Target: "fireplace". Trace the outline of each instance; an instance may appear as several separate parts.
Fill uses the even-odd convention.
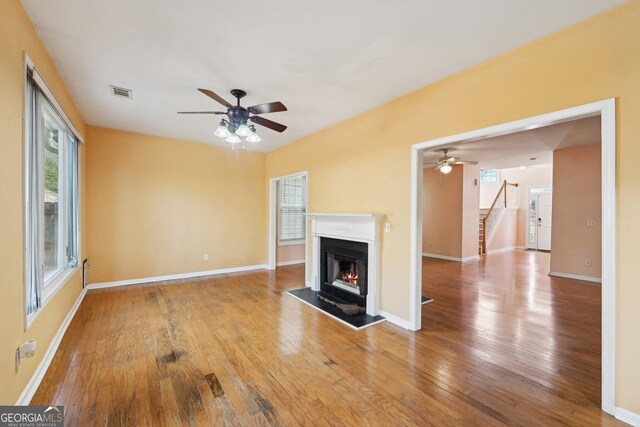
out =
[[[367,274],[368,266],[368,243],[321,237],[320,242],[320,291],[331,298],[366,307],[368,288]]]
[[[311,269],[310,281],[306,284],[313,290],[337,302],[343,301],[350,304],[357,304],[366,308],[366,314],[374,317],[380,314],[379,296],[380,282],[379,268],[380,260],[380,222],[383,216],[379,214],[367,213],[307,213],[311,220],[312,252],[309,265]]]

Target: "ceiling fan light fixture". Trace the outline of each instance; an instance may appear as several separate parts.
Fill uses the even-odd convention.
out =
[[[213,133],[218,137],[223,138],[235,148],[235,145],[242,143],[242,148],[246,148],[243,142],[243,137],[246,142],[261,142],[261,137],[257,135],[255,128],[247,124],[248,120],[277,132],[284,132],[288,127],[260,116],[261,114],[274,113],[288,110],[280,101],[267,103],[246,107],[241,106],[240,100],[248,94],[243,90],[237,89],[231,90],[231,94],[237,99],[236,105],[231,104],[223,98],[212,91],[207,89],[200,88],[197,90],[212,99],[227,108],[226,112],[224,111],[182,111],[177,114],[203,114],[226,115],[228,119],[223,119]]]
[[[246,138],[246,140],[247,142],[256,143],[261,141],[261,139],[259,135],[254,131]]]
[[[241,138],[236,134],[232,133],[230,133],[228,137],[224,140],[227,142],[232,144],[236,144],[241,142]]]
[[[245,124],[241,124],[235,132],[236,134],[237,135],[241,137],[246,137],[252,134],[252,132],[250,128]]]
[[[452,170],[452,166],[448,164],[444,164],[440,169],[440,172],[446,174],[450,173]]]
[[[226,126],[224,122],[221,122],[214,132],[214,135],[218,137],[225,138],[229,137],[231,134]]]

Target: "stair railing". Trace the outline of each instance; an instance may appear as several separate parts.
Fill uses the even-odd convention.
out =
[[[519,187],[517,183],[510,183],[504,180],[486,215],[482,219],[483,224],[482,235],[482,253],[486,255],[487,236],[490,235],[497,223],[500,213],[508,207],[507,198],[507,186]],[[503,195],[503,203],[498,203],[501,197]]]

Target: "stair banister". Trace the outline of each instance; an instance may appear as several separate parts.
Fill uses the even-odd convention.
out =
[[[507,192],[506,190],[507,186],[511,186],[518,187],[518,183],[510,183],[504,180],[489,209],[482,221],[483,222],[482,239],[482,253],[486,255],[487,231],[487,220],[491,215],[496,204],[500,198],[504,191],[504,208],[507,209]]]

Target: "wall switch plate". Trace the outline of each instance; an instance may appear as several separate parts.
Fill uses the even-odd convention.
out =
[[[585,261],[585,265],[588,266],[592,266],[592,260],[590,259],[586,259]]]
[[[208,254],[204,254],[203,256],[203,260],[206,261],[210,260],[209,259],[209,258]]]
[[[388,221],[385,225],[385,232],[387,232],[387,233],[391,231],[391,225]]]
[[[594,220],[587,220],[587,227],[596,227],[596,221]]]

